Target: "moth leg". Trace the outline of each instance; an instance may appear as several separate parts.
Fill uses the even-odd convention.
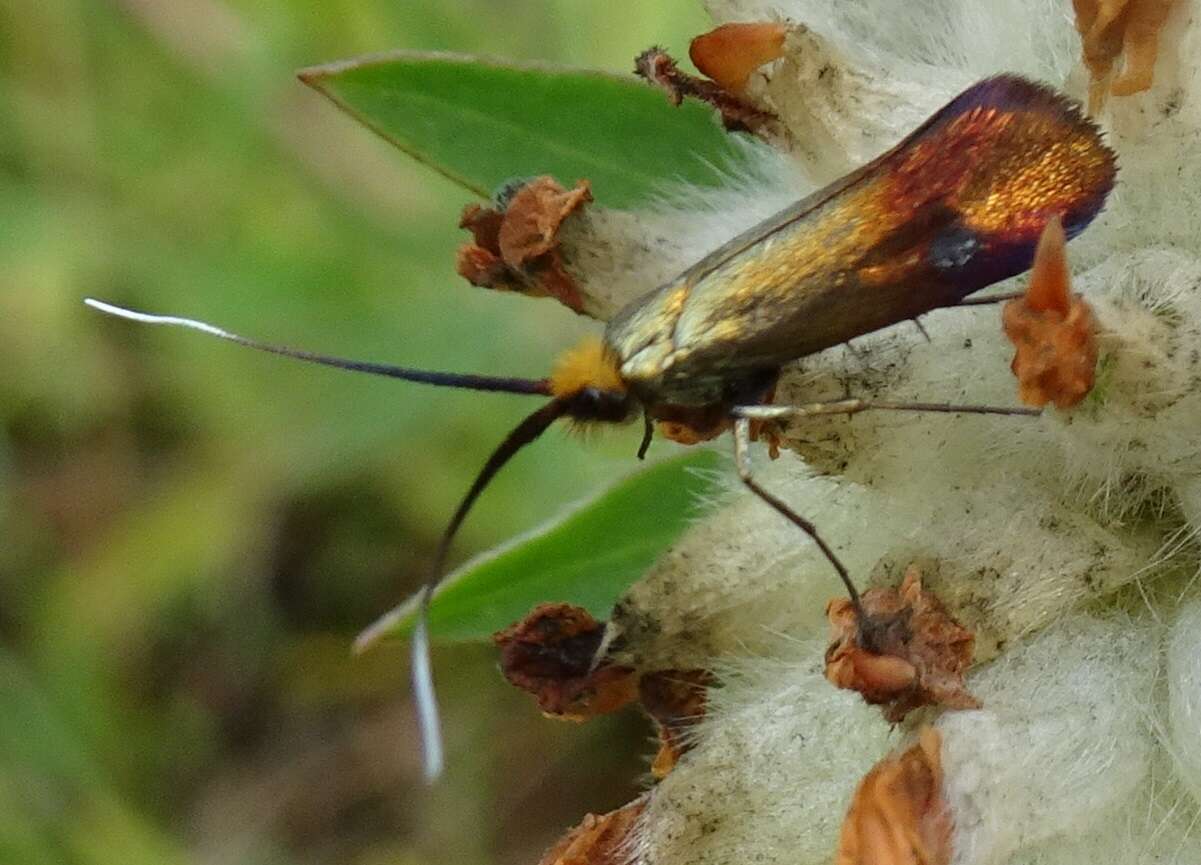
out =
[[[654,434],[654,422],[649,413],[644,411],[643,415],[644,423],[644,432],[637,454],[638,460],[643,460],[651,444]]]
[[[735,417],[758,420],[779,420],[838,414],[851,415],[870,410],[929,412],[961,414],[987,414],[1025,416],[1037,416],[1042,414],[1042,409],[1013,406],[995,406],[979,404],[968,404],[884,401],[850,398],[836,401],[789,406],[742,406],[733,408]]]
[[[867,622],[859,594],[850,577],[848,570],[818,532],[815,524],[793,511],[787,504],[764,489],[753,477],[750,461],[750,420],[744,416],[736,416],[733,433],[735,463],[740,479],[748,489],[764,502],[807,534],[837,572],[845,587],[861,624]]]
[[[922,324],[919,318],[915,317],[912,322],[928,344],[933,341],[932,340],[928,332]]]
[[[948,308],[953,308],[967,306],[974,306],[994,304],[1016,299],[1024,296],[1024,292],[1011,292],[980,297],[963,299],[953,306]]]

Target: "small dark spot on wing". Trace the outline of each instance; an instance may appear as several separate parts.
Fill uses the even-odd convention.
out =
[[[953,226],[942,231],[930,242],[927,254],[930,264],[940,270],[954,270],[966,266],[981,247],[980,239],[975,232],[961,226]]]

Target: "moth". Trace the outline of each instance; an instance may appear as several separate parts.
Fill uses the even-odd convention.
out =
[[[811,538],[839,575],[860,613],[859,595],[845,567],[813,524],[758,484],[749,466],[750,420],[886,409],[1023,413],[1025,409],[932,403],[901,405],[852,399],[808,406],[767,405],[784,364],[940,308],[957,305],[978,290],[1028,269],[1041,232],[1057,216],[1070,239],[1084,229],[1100,211],[1116,179],[1116,158],[1078,104],[1050,88],[1015,75],[1001,75],[980,82],[962,92],[889,151],[725,243],[666,284],[653,288],[618,312],[599,338],[591,338],[561,356],[546,379],[523,379],[426,371],[333,357],[252,340],[197,320],[136,312],[89,298],[86,303],[102,312],[146,323],[183,326],[260,350],[323,365],[440,386],[544,397],[545,401],[505,437],[482,468],[443,531],[429,579],[417,597],[413,673],[425,738],[427,771],[436,774],[442,761],[428,656],[427,611],[454,536],[483,489],[513,456],[557,421],[616,424],[644,418],[643,456],[656,428],[673,440],[696,443],[732,430],[737,473],[749,489]]]

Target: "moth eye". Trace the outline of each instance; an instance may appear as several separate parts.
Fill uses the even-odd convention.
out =
[[[941,269],[956,269],[965,266],[980,248],[981,244],[978,235],[972,230],[959,226],[955,226],[941,232],[930,242],[927,255],[930,262],[934,267]]]

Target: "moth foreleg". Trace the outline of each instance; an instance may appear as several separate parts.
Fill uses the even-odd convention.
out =
[[[872,400],[851,398],[834,401],[787,406],[776,405],[766,406],[740,406],[733,409],[734,417],[752,420],[783,420],[837,414],[856,414],[864,411],[876,410],[949,413],[958,414],[985,414],[1035,416],[1042,414],[1041,409],[1016,406],[998,406],[979,404],[965,404],[930,402],[907,402]]]
[[[747,488],[765,503],[808,535],[839,575],[861,621],[866,621],[859,594],[851,579],[846,567],[818,532],[815,524],[794,511],[784,502],[764,489],[753,477],[750,460],[750,419],[736,414],[736,418],[733,431],[735,463],[740,479]]]

